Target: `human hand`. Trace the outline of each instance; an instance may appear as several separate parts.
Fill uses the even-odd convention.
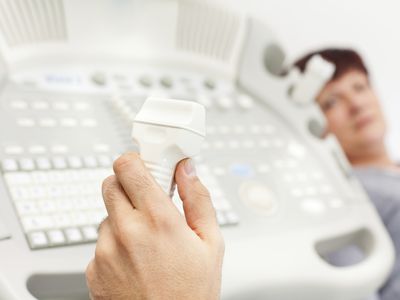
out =
[[[121,156],[114,164],[115,176],[108,177],[103,184],[103,197],[109,215],[100,226],[94,259],[89,263],[86,272],[87,282],[92,299],[218,299],[220,294],[221,272],[224,249],[224,245],[209,194],[197,177],[191,161],[186,159],[178,164],[175,174],[175,178],[186,216],[181,215],[170,199],[152,177],[137,154],[131,153]]]

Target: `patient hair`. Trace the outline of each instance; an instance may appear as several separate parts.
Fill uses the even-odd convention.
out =
[[[369,74],[368,70],[363,61],[361,57],[354,49],[327,48],[309,53],[298,60],[292,65],[298,67],[301,72],[304,72],[306,66],[309,60],[315,55],[320,55],[324,59],[334,64],[335,66],[335,71],[331,79],[332,80],[336,80],[349,71],[354,70],[360,71],[368,76]]]

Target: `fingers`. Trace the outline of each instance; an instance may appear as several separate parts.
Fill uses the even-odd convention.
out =
[[[173,205],[159,185],[155,181],[151,174],[149,172],[137,153],[127,153],[118,158],[114,163],[114,171],[118,180],[122,184],[123,189],[135,208],[139,210],[150,210],[156,207],[167,207]]]
[[[112,220],[115,220],[130,217],[130,214],[134,211],[134,207],[125,193],[120,184],[115,176],[110,176],[103,181],[102,190],[103,199],[109,216]]]
[[[175,175],[175,178],[178,188],[179,195],[183,202],[183,206],[187,223],[201,238],[206,238],[210,235],[215,233],[215,231],[219,231],[219,228],[216,219],[215,213],[208,190],[205,187],[200,181],[196,175],[194,166],[192,160],[187,159],[180,162],[177,167]]]

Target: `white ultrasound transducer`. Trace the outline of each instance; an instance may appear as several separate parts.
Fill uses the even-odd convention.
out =
[[[202,143],[205,137],[205,108],[200,104],[187,101],[149,97],[146,101],[137,115],[133,125],[132,136],[134,140],[139,146],[141,157],[156,180],[167,194],[173,197],[174,189],[174,183],[173,181],[175,169],[178,162],[185,158],[194,156],[200,151]]]

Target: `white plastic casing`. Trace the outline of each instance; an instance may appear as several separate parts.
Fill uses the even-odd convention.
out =
[[[329,80],[330,80],[335,70],[335,68],[333,64],[325,60],[319,55],[314,55],[307,64],[304,73],[296,84],[292,93],[292,98],[296,103],[303,104],[312,104],[320,91],[322,86]]]
[[[147,167],[165,192],[172,197],[174,190],[174,174],[177,163],[185,158],[194,156],[200,151],[202,143],[205,137],[205,108],[200,104],[188,101],[149,97],[145,102],[137,115],[133,124],[132,137],[139,147],[141,157],[144,161]]]

